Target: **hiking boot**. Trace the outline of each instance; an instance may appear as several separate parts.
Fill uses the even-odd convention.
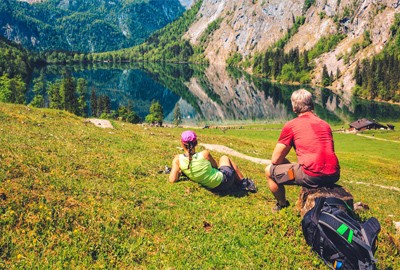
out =
[[[171,168],[170,168],[166,165],[164,170],[163,173],[165,174],[169,174],[171,172]]]
[[[253,192],[253,193],[257,192],[257,187],[255,185],[253,180],[249,178],[243,178],[241,184],[241,189],[246,191]]]
[[[281,205],[277,202],[276,204],[272,209],[273,212],[278,212],[283,209],[289,206],[290,206],[289,200],[288,202],[286,199],[286,203],[285,205]]]
[[[165,164],[165,169],[163,170],[159,170],[158,173],[161,174],[169,174],[171,172],[171,168],[170,168],[166,165]]]

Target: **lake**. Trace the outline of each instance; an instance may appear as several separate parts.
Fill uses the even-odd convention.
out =
[[[282,122],[295,117],[291,109],[290,97],[292,92],[301,87],[274,83],[266,79],[256,78],[239,70],[216,66],[200,66],[184,64],[168,64],[140,63],[120,65],[114,65],[105,63],[92,66],[47,66],[44,71],[47,81],[54,81],[61,77],[62,69],[68,69],[74,78],[83,78],[87,80],[89,89],[88,100],[92,89],[99,95],[107,95],[111,101],[111,107],[114,111],[121,105],[132,104],[135,112],[143,119],[149,112],[150,103],[154,100],[159,101],[163,108],[166,123],[172,123],[174,108],[179,105],[184,125],[200,125],[263,122]],[[327,89],[303,87],[313,92],[315,99],[315,112],[322,118],[331,123],[351,122],[360,118],[375,119],[382,122],[399,121],[400,117],[400,106],[391,104],[361,100],[354,98],[346,99],[333,93]],[[38,76],[38,70],[34,76]]]

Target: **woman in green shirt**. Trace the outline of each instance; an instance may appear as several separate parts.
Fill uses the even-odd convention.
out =
[[[181,145],[184,150],[184,154],[176,155],[173,161],[169,179],[171,183],[178,181],[179,178],[182,173],[186,175],[191,180],[213,191],[225,191],[231,189],[234,183],[244,190],[256,193],[257,189],[252,179],[245,178],[234,162],[225,155],[221,157],[218,164],[207,149],[198,153],[194,150],[197,145],[197,135],[192,131],[189,130],[182,133],[181,138]]]

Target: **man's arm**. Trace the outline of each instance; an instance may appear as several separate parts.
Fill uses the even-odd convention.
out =
[[[291,146],[290,145],[286,145],[281,143],[277,143],[273,152],[271,160],[271,163],[275,165],[279,164],[288,163],[290,162],[286,159],[286,157],[289,152],[291,148]]]
[[[179,164],[179,155],[176,155],[174,159],[173,159],[171,171],[169,175],[169,182],[173,183],[178,181],[178,180],[180,176],[181,172]]]

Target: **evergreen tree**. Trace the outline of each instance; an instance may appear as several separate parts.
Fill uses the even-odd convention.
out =
[[[30,104],[31,105],[35,107],[45,107],[45,103],[44,96],[46,92],[45,83],[45,78],[43,70],[41,70],[40,75],[39,77],[34,79],[33,82],[34,85],[33,88],[34,97]]]
[[[0,78],[0,101],[3,102],[11,102],[11,97],[12,95],[10,87],[10,79],[7,73],[4,73]]]
[[[61,86],[61,95],[63,100],[64,108],[65,110],[75,114],[77,114],[78,105],[78,101],[76,93],[76,87],[74,78],[72,77],[70,73],[64,73],[64,78],[62,79]]]
[[[94,89],[92,88],[90,100],[91,115],[94,117],[97,117],[98,115],[98,101],[96,93]]]
[[[173,120],[175,125],[177,126],[181,124],[182,122],[182,116],[180,108],[179,103],[177,103],[174,109],[173,116]]]
[[[137,114],[136,112],[132,111],[128,113],[126,117],[126,121],[130,123],[137,124],[135,123],[140,123],[140,118]]]
[[[26,85],[23,81],[20,75],[17,75],[17,76],[13,78],[9,78],[8,74],[4,73],[0,78],[0,102],[18,103],[22,104],[25,100],[25,93]]]
[[[160,126],[162,126],[163,120],[164,118],[163,109],[161,105],[158,101],[153,100],[150,107],[149,111],[150,113],[146,116],[145,121],[149,123],[157,124]]]
[[[77,81],[77,88],[78,102],[78,106],[77,113],[78,115],[86,117],[88,113],[87,112],[87,104],[86,100],[87,90],[87,82],[85,79],[81,78],[80,77]]]
[[[111,102],[109,97],[105,95],[99,95],[97,101],[97,115],[105,114],[106,115],[110,114],[111,110]]]
[[[322,80],[322,85],[325,86],[329,86],[331,83],[331,79],[326,66],[325,64],[323,67],[321,82]]]
[[[262,69],[266,76],[270,76],[271,75],[270,62],[269,64],[270,58],[270,52],[271,51],[267,50],[264,56],[263,61],[263,69]]]
[[[126,118],[129,112],[127,108],[127,107],[121,105],[121,107],[120,105],[117,112],[119,119],[119,120],[124,121],[126,121]]]
[[[305,71],[309,70],[309,64],[308,51],[304,51],[302,55],[302,70],[306,70]]]
[[[353,77],[355,81],[356,85],[362,86],[363,82],[362,84],[362,74],[361,74],[359,61],[357,61],[354,73],[354,77]]]
[[[64,109],[64,105],[63,100],[61,93],[61,82],[62,81],[58,80],[57,81],[51,84],[52,83],[49,83],[47,89],[48,87],[49,103],[49,107],[55,109]]]

